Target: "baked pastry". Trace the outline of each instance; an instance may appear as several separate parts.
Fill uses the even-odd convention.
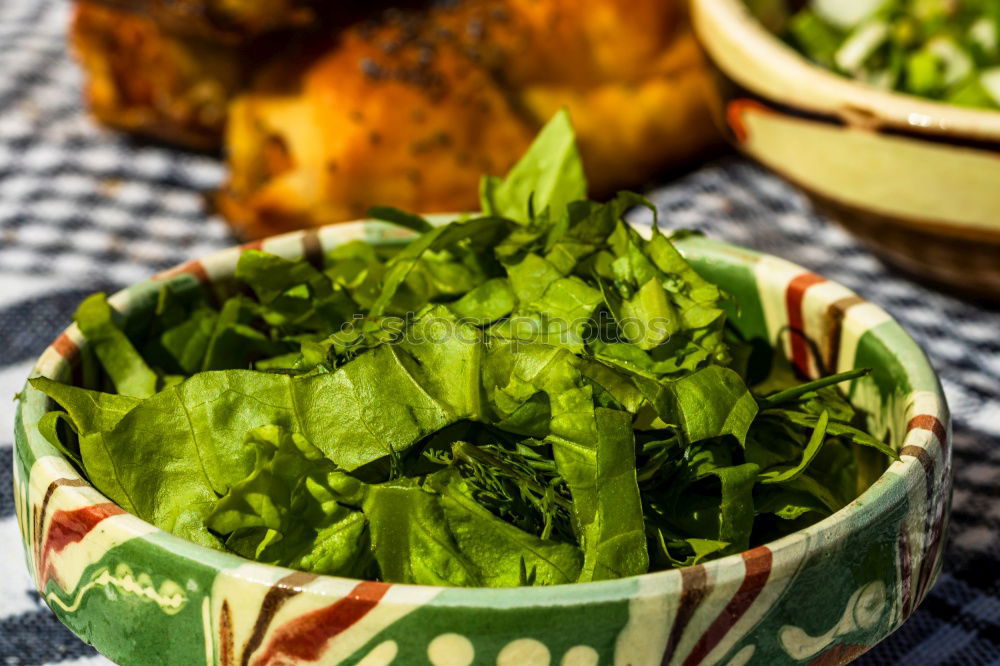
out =
[[[245,85],[249,73],[243,45],[170,33],[150,17],[86,0],[77,3],[71,33],[74,49],[86,73],[85,95],[92,113],[102,122],[117,128],[191,148],[210,150],[219,148],[230,101]]]
[[[376,202],[430,213],[474,208],[480,172],[502,174],[521,153],[532,136],[560,107],[568,107],[577,130],[589,180],[598,196],[617,187],[640,184],[664,167],[686,161],[714,141],[715,133],[706,106],[708,83],[700,52],[687,27],[683,3],[657,0],[463,0],[418,13],[404,12],[350,29],[327,51],[308,64],[284,60],[257,75],[251,89],[233,102],[226,140],[231,178],[217,199],[225,216],[249,237],[359,217]]]
[[[504,173],[543,124],[560,108],[567,107],[575,124],[593,194],[599,197],[616,188],[640,185],[659,170],[686,162],[717,140],[707,109],[708,74],[689,27],[683,0],[430,0],[372,2],[353,0],[79,0],[72,37],[87,74],[87,97],[98,120],[125,130],[198,149],[225,148],[231,177],[215,198],[219,209],[242,235],[251,237],[356,218],[376,203],[431,213],[475,208],[480,173]]]
[[[469,207],[474,201],[481,172],[503,172],[530,142],[534,129],[486,69],[471,62],[456,42],[444,39],[429,43],[409,37],[406,26],[395,22],[349,31],[335,47],[301,71],[287,60],[266,74],[253,92],[242,96],[232,105],[227,139],[230,180],[217,198],[221,211],[247,237],[259,237],[292,228],[314,226],[360,217],[376,202],[433,213]],[[293,89],[285,90],[284,81],[293,81]]]
[[[220,148],[228,107],[234,95],[244,89],[263,64],[278,59],[304,59],[307,52],[328,47],[338,31],[388,1],[328,0],[79,0],[70,31],[73,47],[86,73],[85,94],[92,112],[101,122],[128,131],[191,148],[213,150]]]

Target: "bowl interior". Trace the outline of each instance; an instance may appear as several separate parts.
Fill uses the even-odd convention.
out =
[[[743,0],[693,0],[692,11],[696,31],[715,62],[730,76],[746,88],[759,91],[770,99],[784,101],[798,108],[820,113],[837,113],[847,122],[879,123],[929,135],[957,135],[987,142],[1000,142],[1000,111],[963,108],[902,93],[884,90],[840,76],[814,63],[772,34],[751,12]]]

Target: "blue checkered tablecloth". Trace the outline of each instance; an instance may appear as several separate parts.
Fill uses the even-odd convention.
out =
[[[94,290],[113,290],[176,263],[234,243],[223,222],[205,211],[200,193],[220,182],[223,167],[214,159],[141,144],[96,126],[84,114],[80,105],[81,75],[67,53],[65,35],[70,7],[66,0],[0,0],[0,585],[0,665],[55,663],[85,665],[109,663],[59,625],[33,591],[23,563],[10,490],[14,403],[9,399],[21,386],[35,358],[64,326],[79,300]],[[951,535],[942,576],[926,602],[902,628],[858,662],[865,664],[1000,664],[1000,309],[984,309],[915,285],[889,271],[847,235],[814,212],[799,192],[752,164],[732,156],[649,191],[669,226],[697,229],[717,238],[780,255],[840,282],[887,309],[924,346],[940,374],[955,418],[955,491]]]

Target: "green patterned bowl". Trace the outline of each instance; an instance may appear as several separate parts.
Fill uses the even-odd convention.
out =
[[[872,374],[851,384],[852,400],[872,413],[872,428],[886,434],[903,455],[857,501],[812,527],[751,551],[693,567],[605,582],[522,589],[456,589],[387,584],[312,575],[255,563],[178,539],[123,511],[90,486],[37,431],[38,420],[50,406],[45,396],[29,387],[23,392],[16,422],[14,497],[28,565],[43,599],[64,624],[118,663],[196,665],[400,664],[536,666],[789,663],[836,664],[851,660],[897,628],[923,598],[938,574],[949,507],[951,478],[949,414],[939,384],[922,351],[887,314],[839,286],[786,261],[693,236],[679,245],[698,270],[734,294],[741,303],[736,325],[757,344],[780,344],[801,371],[814,376],[820,367],[838,370],[872,366]],[[160,286],[167,280],[199,281],[208,289],[223,288],[242,250],[235,247],[189,263],[119,292],[111,301],[127,318],[147,316]],[[284,256],[319,258],[324,250],[357,238],[383,243],[402,241],[404,232],[378,223],[357,222],[276,237],[253,245]],[[33,372],[61,380],[80,379],[86,367],[79,330],[72,326],[43,353]]]
[[[744,0],[691,0],[692,20],[699,38],[718,71],[717,120],[734,146],[805,190],[820,207],[889,262],[915,276],[956,290],[997,301],[1000,297],[1000,111],[969,109],[876,88],[838,75],[812,63],[766,30],[749,12]]]

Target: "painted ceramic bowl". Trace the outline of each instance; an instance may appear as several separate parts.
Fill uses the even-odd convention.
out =
[[[837,75],[819,67],[773,36],[748,11],[743,0],[692,0],[693,25],[718,72],[717,119],[736,147],[807,191],[820,206],[884,258],[912,275],[971,294],[1000,301],[1000,112],[960,108],[899,93],[886,92]]]
[[[168,534],[123,511],[89,485],[38,432],[38,420],[51,406],[43,394],[26,387],[16,420],[15,499],[28,565],[43,599],[63,623],[110,658],[124,665],[420,664],[522,666],[620,664],[839,664],[860,654],[898,627],[921,601],[937,576],[949,507],[951,480],[949,415],[937,379],[921,350],[887,314],[839,286],[786,261],[700,238],[688,238],[679,245],[698,270],[737,296],[741,308],[735,324],[755,344],[780,344],[804,374],[871,366],[875,371],[850,386],[854,402],[871,413],[871,427],[898,447],[902,456],[853,503],[813,527],[756,549],[693,567],[605,582],[521,589],[455,589],[379,583],[313,575],[259,564],[202,547]],[[235,247],[189,263],[117,293],[111,303],[128,318],[146,316],[165,280],[196,281],[209,290],[224,288],[242,250]],[[280,236],[251,246],[289,257],[320,257],[325,250],[353,239],[399,243],[407,232],[378,223],[358,222]],[[45,351],[33,372],[64,381],[80,378],[83,338],[72,326]]]

